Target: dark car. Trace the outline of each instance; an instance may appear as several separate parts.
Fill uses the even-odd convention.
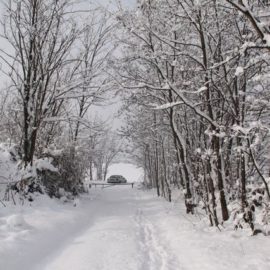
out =
[[[127,183],[127,180],[121,175],[111,175],[107,180],[108,183]]]

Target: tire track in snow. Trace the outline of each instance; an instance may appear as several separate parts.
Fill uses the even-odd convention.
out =
[[[136,212],[135,217],[135,222],[137,229],[137,235],[140,247],[140,251],[141,255],[140,257],[141,261],[141,266],[140,270],[179,270],[181,269],[177,260],[173,253],[168,252],[168,247],[162,244],[159,239],[159,236],[155,230],[154,226],[145,216],[142,209],[138,208]]]

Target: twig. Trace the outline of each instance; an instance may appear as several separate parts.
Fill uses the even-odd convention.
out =
[[[5,208],[6,206],[2,200],[0,200],[0,202]]]

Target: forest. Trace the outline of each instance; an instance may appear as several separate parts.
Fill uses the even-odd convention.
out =
[[[233,222],[235,229],[250,228],[253,234],[269,235],[270,209],[270,96],[269,92],[270,82],[270,0],[138,0],[134,8],[128,8],[119,3],[112,9],[95,5],[80,6],[73,0],[10,0],[1,4],[0,65],[1,72],[0,113],[0,158],[1,162],[0,189],[0,207],[5,207],[8,202],[16,204],[20,201],[34,201],[33,192],[45,193],[52,197],[60,198],[64,193],[72,197],[85,192],[84,180],[106,180],[109,166],[120,159],[126,159],[144,170],[144,187],[156,190],[156,194],[170,202],[174,193],[183,194],[186,213],[192,215],[200,210],[207,217],[209,225],[221,229],[229,222]],[[97,107],[105,110],[106,105],[113,104],[116,100],[121,100],[117,116],[122,121],[121,128],[113,129],[111,124],[91,109]]]

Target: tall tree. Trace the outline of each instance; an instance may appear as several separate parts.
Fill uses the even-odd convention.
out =
[[[48,111],[52,110],[56,102],[55,97],[63,90],[59,84],[59,79],[65,66],[69,63],[68,56],[79,32],[75,23],[70,16],[67,15],[70,7],[68,0],[50,0],[46,1],[36,0],[20,0],[18,1],[9,1],[6,5],[6,11],[4,23],[4,37],[12,47],[12,53],[2,50],[0,56],[9,69],[8,76],[9,74],[13,86],[18,92],[19,103],[23,111],[23,124],[22,128],[23,138],[23,159],[26,166],[33,161],[39,129]]]

